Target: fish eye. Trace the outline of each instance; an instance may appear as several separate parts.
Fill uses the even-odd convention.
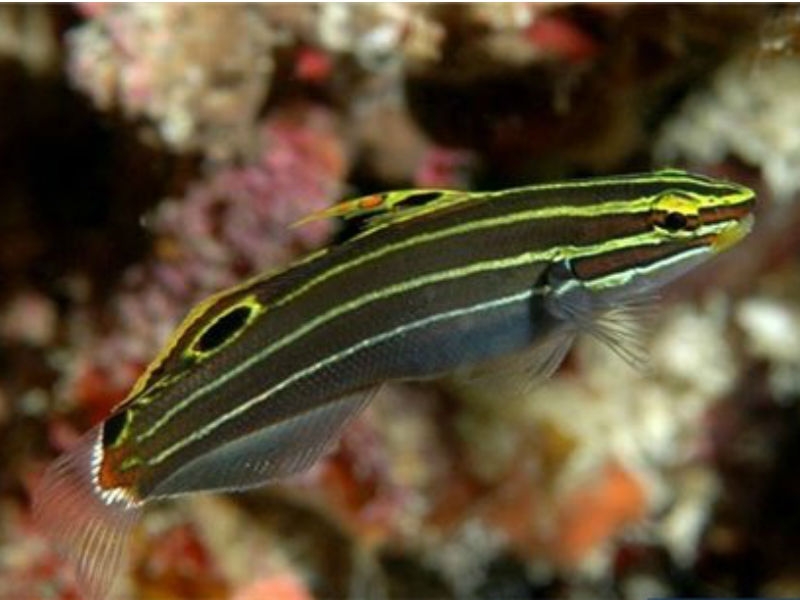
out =
[[[676,232],[685,229],[688,225],[688,218],[683,214],[679,212],[669,212],[664,218],[663,223],[663,227],[670,232]]]
[[[238,306],[219,317],[208,327],[202,332],[193,345],[192,350],[199,353],[206,353],[219,347],[239,332],[248,321],[253,310],[253,306]]]
[[[697,199],[679,190],[671,190],[659,195],[655,200],[652,206],[651,221],[652,225],[663,232],[670,234],[676,234],[696,229],[699,224],[699,217],[700,203]]]

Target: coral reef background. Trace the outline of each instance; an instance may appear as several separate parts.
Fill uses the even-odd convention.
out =
[[[78,599],[71,573],[32,528],[28,507],[31,491],[46,464],[119,401],[189,307],[204,296],[255,273],[280,266],[335,237],[337,224],[287,225],[346,196],[408,186],[488,189],[561,178],[675,166],[737,180],[759,190],[757,229],[740,247],[669,289],[653,316],[652,373],[638,374],[604,348],[583,339],[553,379],[540,387],[458,382],[386,387],[328,458],[300,477],[249,494],[200,496],[154,505],[135,534],[130,567],[119,588],[124,598],[356,598],[611,598],[800,595],[798,458],[800,445],[800,9],[771,5],[397,4],[170,5],[0,5],[0,598]]]

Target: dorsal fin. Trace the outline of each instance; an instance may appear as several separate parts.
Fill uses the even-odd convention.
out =
[[[427,214],[466,200],[475,195],[465,191],[434,189],[415,189],[384,192],[347,200],[323,210],[313,213],[293,224],[293,228],[316,220],[339,217],[346,220],[359,219],[365,221],[361,233],[367,232],[375,228]]]

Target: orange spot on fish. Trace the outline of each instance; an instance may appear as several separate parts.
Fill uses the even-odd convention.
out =
[[[136,483],[137,469],[131,469],[124,471],[119,471],[118,466],[131,454],[122,448],[115,449],[111,448],[107,448],[103,450],[103,455],[97,477],[97,482],[102,489],[107,490],[118,488],[128,489],[131,496],[135,496],[133,489]]]
[[[379,206],[383,203],[383,199],[381,195],[376,194],[363,198],[360,203],[360,207],[363,209],[371,209],[375,208]]]

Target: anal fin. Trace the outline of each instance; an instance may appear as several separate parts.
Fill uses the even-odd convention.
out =
[[[300,472],[308,468],[331,446],[346,424],[362,410],[378,389],[374,388],[339,399],[279,421],[219,447],[191,461],[157,486],[150,495],[155,497],[176,495],[194,491],[223,490],[239,490],[263,485],[273,480]]]

